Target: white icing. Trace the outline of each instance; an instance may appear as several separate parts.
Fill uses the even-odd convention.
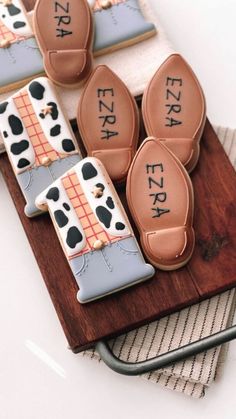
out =
[[[33,33],[27,18],[27,16],[21,1],[19,0],[13,0],[11,5],[13,5],[19,9],[20,9],[20,13],[17,14],[12,16],[9,14],[8,7],[3,4],[4,3],[0,3],[0,18],[1,20],[8,29],[13,33],[19,36],[29,37],[33,36]],[[18,23],[16,22],[20,22],[25,25],[17,28],[13,25]]]
[[[108,234],[112,236],[119,237],[124,237],[130,235],[130,231],[127,225],[128,223],[123,211],[122,212],[120,201],[115,198],[111,187],[107,180],[108,175],[104,176],[105,169],[101,165],[99,161],[95,158],[85,158],[74,167],[76,173],[87,200],[99,223]],[[109,210],[112,215],[111,224],[109,228],[107,228],[101,223],[96,214],[96,209],[98,206],[102,206]],[[82,168],[84,164],[89,162],[96,168],[98,175],[88,180],[84,180],[82,173]],[[94,194],[92,193],[95,185],[99,183],[103,184],[105,188],[103,192],[103,196],[99,198],[95,198]],[[115,207],[114,209],[110,209],[106,204],[107,198],[112,197]],[[122,223],[126,226],[124,230],[117,230],[115,226],[118,221]]]
[[[92,8],[95,4],[96,0],[87,0],[88,3]]]
[[[33,107],[34,111],[37,116],[41,126],[44,134],[50,144],[54,150],[61,154],[69,155],[73,154],[78,153],[78,147],[71,128],[69,123],[66,119],[63,112],[61,107],[57,100],[56,93],[52,84],[46,77],[41,77],[34,80],[34,82],[38,82],[45,87],[44,98],[41,100],[34,99],[31,95],[29,89],[30,83],[27,87],[28,95]],[[49,113],[43,120],[39,115],[49,102],[56,102],[59,115],[58,113],[58,118],[54,121]],[[62,140],[69,139],[73,142],[76,151],[72,152],[66,152],[62,147]],[[61,133],[53,138],[50,134],[50,130],[58,123],[61,127]]]
[[[54,225],[57,225],[56,231],[62,245],[67,256],[71,257],[78,253],[82,251],[86,244],[86,240],[83,228],[72,204],[69,199],[62,182],[62,177],[56,181],[52,184],[36,198],[36,206],[40,208],[46,204],[49,209],[51,217],[54,221]],[[71,227],[77,227],[83,237],[82,241],[76,245],[74,249],[70,248],[67,244],[66,240],[68,231]],[[55,219],[54,214],[55,210],[62,210],[63,212],[69,220],[66,226],[59,228]],[[51,199],[47,199],[46,196],[49,190],[54,187],[57,187],[59,190],[59,199],[55,202]],[[70,205],[70,210],[68,211],[63,207],[63,203]]]
[[[14,96],[7,100],[8,104],[5,112],[0,114],[0,127],[2,138],[4,139],[4,143],[12,165],[16,174],[19,174],[25,171],[35,163],[35,154],[34,149],[29,138],[27,131],[20,116],[17,108],[13,100]],[[20,119],[23,127],[23,132],[19,135],[14,135],[9,124],[9,119],[8,119],[10,115],[13,115]],[[27,149],[18,155],[13,154],[11,151],[11,145],[19,143],[24,140],[28,141],[29,145]],[[30,164],[26,167],[20,169],[16,166],[21,158],[27,159]],[[5,131],[8,134],[6,139],[4,135]]]

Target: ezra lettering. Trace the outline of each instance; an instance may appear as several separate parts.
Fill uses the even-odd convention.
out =
[[[55,1],[54,6],[54,11],[55,13],[54,18],[56,22],[56,37],[64,38],[64,37],[72,34],[73,33],[70,29],[70,25],[72,19],[70,15],[70,5],[69,1],[65,2],[62,1],[60,2]]]
[[[97,89],[98,105],[99,118],[101,126],[100,135],[101,140],[108,140],[111,138],[119,135],[119,131],[116,131],[116,126],[117,118],[115,113],[114,90],[113,88],[99,89],[101,88]]]
[[[182,123],[180,116],[182,109],[181,99],[182,97],[182,91],[181,89],[183,85],[183,80],[180,78],[167,77],[166,82],[166,100],[167,102],[165,106],[167,111],[166,118],[166,122],[165,126],[170,127],[176,126],[177,125],[181,125]]]
[[[167,208],[162,208],[161,204],[165,203],[167,199],[167,194],[164,190],[164,167],[162,163],[155,164],[146,164],[146,173],[148,176],[147,180],[148,182],[149,196],[151,199],[151,206],[152,218],[159,218],[163,215],[171,211]]]

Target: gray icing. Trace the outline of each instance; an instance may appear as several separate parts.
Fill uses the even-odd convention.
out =
[[[37,45],[35,38],[30,38],[30,39],[19,41],[10,45],[8,49],[0,48],[0,63],[5,63],[0,65],[0,88],[8,85],[13,84],[37,75],[44,72],[43,62],[42,57]]]
[[[140,8],[138,0],[127,0],[126,2],[115,5],[111,8],[99,10],[94,12],[95,22],[95,26],[94,51],[98,51],[140,36],[144,34],[155,30],[155,25],[146,21]]]
[[[79,287],[77,298],[79,302],[84,303],[100,298],[108,294],[113,293],[121,289],[129,287],[135,284],[146,280],[150,278],[154,275],[155,271],[153,267],[145,262],[138,246],[135,238],[129,237],[108,245],[99,251],[88,253],[70,260],[69,263],[76,280]]]
[[[29,217],[33,217],[37,215],[42,212],[36,207],[35,202],[36,198],[43,190],[48,188],[51,183],[73,167],[77,163],[82,159],[79,155],[74,155],[72,156],[68,156],[63,159],[52,162],[50,166],[46,167],[42,166],[28,170],[16,176],[20,187],[27,203],[25,209],[25,214]]]

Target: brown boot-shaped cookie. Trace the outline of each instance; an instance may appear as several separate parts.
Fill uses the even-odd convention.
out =
[[[173,54],[166,60],[158,70],[147,87],[143,96],[142,111],[147,134],[161,139],[170,150],[177,156],[188,171],[191,172],[196,165],[199,157],[199,144],[205,124],[206,116],[206,108],[204,96],[198,80],[192,70],[182,57],[177,54]]]
[[[164,270],[172,270],[180,268],[188,262],[192,255],[195,242],[195,238],[194,231],[192,227],[194,199],[191,181],[188,174],[181,163],[167,147],[159,140],[150,137],[145,140],[138,151],[131,166],[128,176],[127,183],[127,199],[131,213],[140,233],[143,250],[150,262],[158,268]]]
[[[139,118],[138,109],[135,101],[128,89],[115,73],[113,73],[106,65],[100,65],[94,71],[89,79],[81,97],[78,109],[77,120],[80,132],[85,146],[89,156],[96,157],[102,161],[108,172],[112,180],[117,183],[125,182],[130,165],[137,149],[139,130]]]
[[[93,26],[91,12],[87,0],[62,0],[58,1],[38,0],[35,7],[33,22],[34,23],[35,35],[44,58],[44,65],[46,73],[51,80],[60,85],[71,87],[78,85],[88,77],[91,71],[92,65],[92,56],[91,52],[93,35]]]

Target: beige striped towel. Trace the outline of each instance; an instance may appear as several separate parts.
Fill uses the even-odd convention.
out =
[[[235,311],[236,293],[234,289],[173,314],[121,336],[110,342],[112,348],[115,354],[124,361],[135,362],[144,360],[174,349],[224,329],[232,324],[233,316]],[[227,350],[227,344],[220,348],[216,348],[164,369],[157,372],[153,372],[142,377],[170,389],[181,392],[196,398],[200,398],[204,396],[206,388],[210,385],[215,378],[225,358]],[[220,139],[230,160],[236,170],[236,130],[221,128],[215,128]],[[83,353],[93,359],[99,359],[98,355],[93,351],[87,351]]]

